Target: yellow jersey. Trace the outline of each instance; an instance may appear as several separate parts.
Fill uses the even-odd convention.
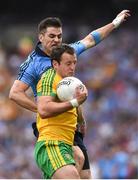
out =
[[[37,115],[37,127],[39,132],[39,136],[38,141],[45,140],[57,140],[62,141],[68,144],[73,145],[75,130],[76,130],[77,118],[78,115],[77,114],[76,108],[73,108],[70,110],[53,117],[42,119],[39,114],[38,112]],[[62,78],[56,72],[53,68],[51,68],[44,73],[43,74],[37,85],[37,96],[51,96],[55,97],[55,100],[57,97],[56,90],[59,82]]]

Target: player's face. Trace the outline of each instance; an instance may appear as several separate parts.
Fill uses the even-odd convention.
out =
[[[56,63],[56,67],[55,68],[58,74],[63,78],[69,76],[74,76],[75,72],[76,65],[77,59],[76,54],[72,55],[67,53],[63,53],[62,57],[61,58],[60,64]]]
[[[46,31],[43,33],[39,35],[39,39],[42,44],[42,46],[44,50],[47,55],[50,55],[53,48],[54,47],[55,47],[61,44],[62,42],[62,28],[50,27],[48,27]]]

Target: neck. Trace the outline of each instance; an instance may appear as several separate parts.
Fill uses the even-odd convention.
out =
[[[50,51],[46,50],[42,44],[41,45],[40,47],[41,49],[46,55],[50,56]]]

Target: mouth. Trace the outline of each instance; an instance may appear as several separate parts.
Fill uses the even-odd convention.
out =
[[[52,47],[56,47],[60,45],[60,43],[56,43],[58,44],[53,44]]]
[[[52,49],[57,47],[59,45],[52,45],[52,47],[51,45]]]
[[[69,75],[72,76],[74,75],[74,72],[69,72]]]
[[[54,44],[51,46],[58,46],[58,44]]]

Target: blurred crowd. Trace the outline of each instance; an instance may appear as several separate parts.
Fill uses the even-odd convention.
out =
[[[138,92],[138,59],[137,36],[136,32],[129,30],[118,31],[118,32],[103,42],[98,46],[89,51],[90,52],[81,57],[81,61],[78,66],[78,77],[83,80],[89,89],[89,94],[88,99],[84,106],[84,111],[87,122],[87,131],[85,141],[87,145],[90,158],[93,177],[97,178],[112,179],[117,179],[138,178]]]
[[[111,179],[116,178],[127,179],[125,178],[134,179],[138,178],[138,92],[138,50],[137,46],[138,38],[138,32],[130,29],[122,29],[113,33],[113,34],[94,48],[90,49],[79,57],[77,68],[76,76],[82,80],[86,85],[89,91],[89,95],[87,100],[83,106],[83,110],[87,123],[87,131],[84,140],[87,147],[90,160],[91,169],[93,178],[100,178]],[[32,132],[31,124],[35,119],[35,114],[20,107],[8,99],[9,90],[13,82],[17,76],[20,64],[24,61],[28,54],[34,47],[34,42],[29,37],[22,37],[19,41],[15,49],[4,48],[1,44],[0,49],[0,168],[0,178],[14,178],[18,179],[23,178],[31,179],[43,178],[35,163],[33,154],[34,145],[36,140]],[[27,94],[32,97],[32,93],[30,89]]]

